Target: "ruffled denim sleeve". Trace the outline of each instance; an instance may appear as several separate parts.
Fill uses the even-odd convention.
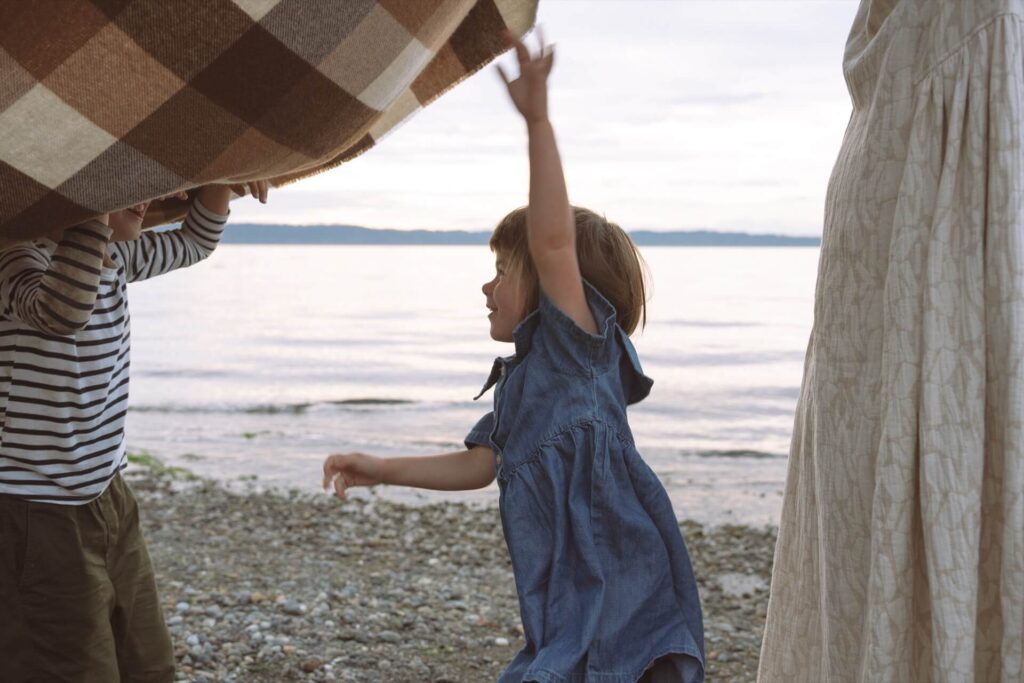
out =
[[[627,403],[635,403],[647,396],[653,383],[643,372],[636,352],[629,337],[617,322],[617,309],[595,288],[584,279],[584,292],[598,330],[596,334],[588,333],[550,300],[544,292],[540,292],[538,333],[534,338],[539,350],[547,357],[552,369],[559,372],[593,377],[606,374],[613,368],[618,367]]]
[[[535,336],[535,342],[542,346],[544,352],[553,362],[555,369],[566,373],[590,376],[597,365],[608,362],[609,348],[615,337],[617,313],[613,305],[588,282],[583,280],[584,292],[598,330],[596,334],[588,332],[582,328],[569,316],[555,305],[542,289],[540,293],[538,311],[538,331],[542,334]]]
[[[490,435],[494,426],[494,416],[492,411],[484,415],[474,426],[465,438],[464,442],[467,449],[471,449],[481,445],[490,447]]]

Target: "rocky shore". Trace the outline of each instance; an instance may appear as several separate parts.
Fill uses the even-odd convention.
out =
[[[131,467],[126,475],[140,502],[144,530],[157,573],[165,613],[175,644],[179,680],[251,683],[294,681],[355,681],[429,683],[494,681],[522,643],[515,589],[496,509],[479,509],[460,505],[404,506],[372,498],[340,502],[328,496],[254,490],[244,493],[151,462]],[[704,611],[709,681],[754,681],[764,618],[775,534],[773,530],[726,526],[709,529],[684,521],[683,528],[699,582]]]

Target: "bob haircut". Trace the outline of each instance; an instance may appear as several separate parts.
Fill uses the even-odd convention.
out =
[[[575,223],[577,256],[582,277],[597,289],[616,308],[618,324],[629,334],[646,323],[646,295],[645,276],[646,266],[635,245],[625,231],[596,213],[585,208],[572,206]],[[539,305],[539,280],[529,252],[526,221],[528,208],[522,206],[512,211],[499,222],[490,239],[489,246],[493,252],[500,253],[510,267],[518,272],[526,288],[526,311],[533,311]]]

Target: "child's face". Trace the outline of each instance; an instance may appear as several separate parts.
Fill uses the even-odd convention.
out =
[[[490,324],[490,335],[495,341],[513,342],[512,332],[525,315],[525,296],[518,272],[509,272],[517,269],[510,269],[499,252],[496,264],[496,274],[494,278],[483,285],[482,290],[486,298],[486,305],[491,311],[488,317]]]
[[[147,201],[109,214],[109,226],[112,230],[111,241],[128,241],[136,239],[141,235],[143,218],[150,202]]]

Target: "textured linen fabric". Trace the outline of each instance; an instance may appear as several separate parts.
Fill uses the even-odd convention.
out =
[[[1012,1],[864,0],[856,16],[843,63],[854,109],[828,190],[812,332],[796,419],[760,667],[760,681],[985,681],[1024,681],[1024,373],[1024,130],[1024,3]]]
[[[542,294],[539,307],[514,330],[516,356],[498,359],[483,391],[495,385],[494,410],[479,421],[467,438],[467,446],[488,445],[495,453],[501,519],[514,573],[526,643],[499,679],[504,683],[519,682],[635,683],[657,659],[658,680],[703,681],[703,628],[699,598],[687,550],[666,491],[634,447],[625,407],[646,397],[653,382],[643,374],[629,337],[616,322],[615,308],[587,282],[584,289],[600,333],[589,335]]]
[[[123,0],[0,0],[0,223],[0,239],[19,241],[82,222],[87,218],[181,190],[210,183],[269,178],[277,185],[333,167],[365,151],[396,125],[506,50],[502,29],[522,35],[534,22],[537,0]],[[153,206],[148,213],[163,222],[184,215],[187,207],[170,202],[170,207]],[[133,182],[109,182],[110,178],[129,179]]]

